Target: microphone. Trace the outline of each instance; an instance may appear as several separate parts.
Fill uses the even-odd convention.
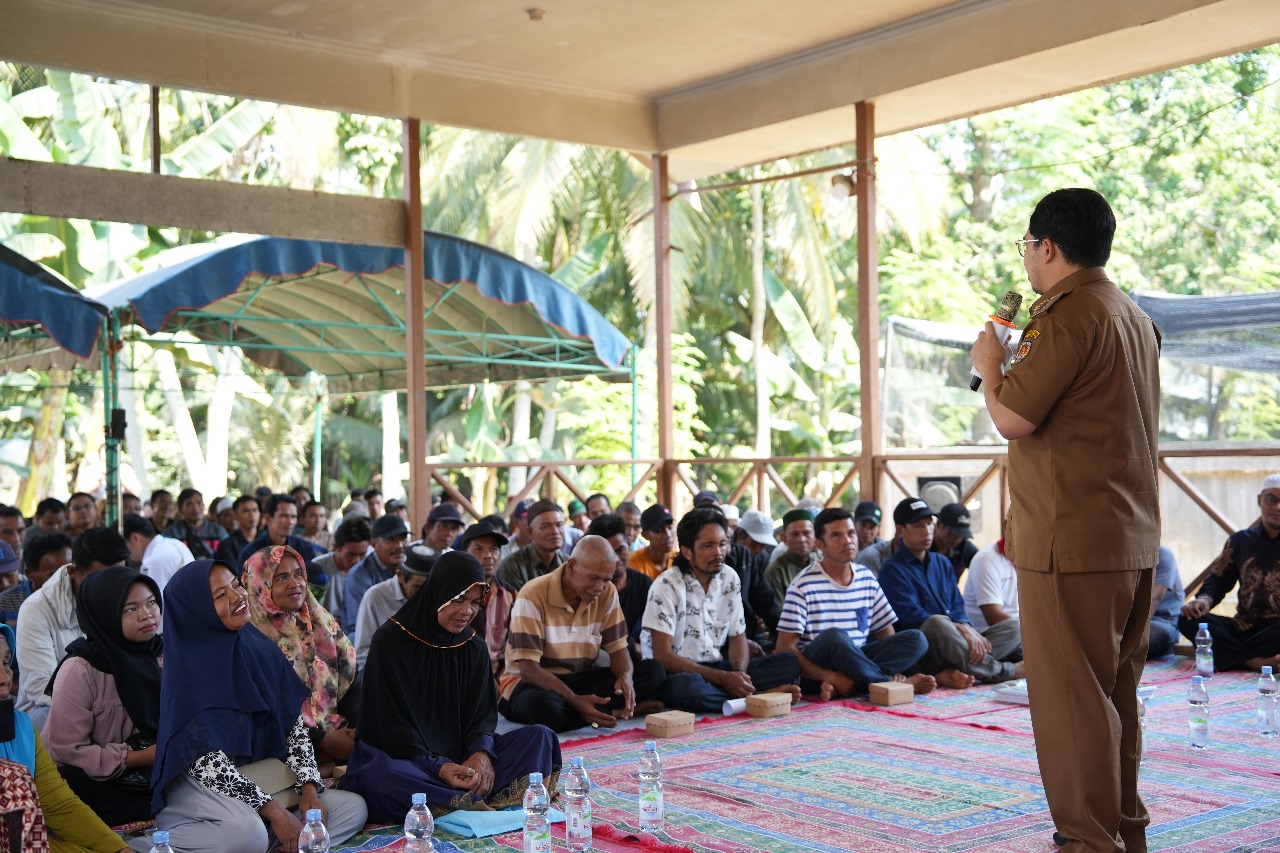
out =
[[[995,313],[988,316],[994,325],[995,334],[1002,347],[1006,344],[1013,330],[1018,328],[1013,321],[1021,307],[1023,297],[1015,291],[1006,291],[1002,297]],[[972,391],[978,391],[983,378],[978,374],[975,367],[971,367],[971,376],[970,387]]]

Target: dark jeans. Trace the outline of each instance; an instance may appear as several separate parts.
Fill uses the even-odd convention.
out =
[[[1149,645],[1147,655],[1148,660],[1160,659],[1168,656],[1172,653],[1179,636],[1178,628],[1175,624],[1162,618],[1156,617],[1151,620],[1149,632]]]
[[[499,710],[509,721],[525,724],[543,724],[558,733],[584,727],[588,723],[554,690],[535,688],[522,681],[515,688],[510,698],[499,701]],[[622,697],[614,694],[615,677],[609,668],[598,666],[580,673],[557,676],[576,694],[609,697],[609,702],[597,707],[605,713],[622,706]],[[633,684],[636,703],[655,698],[666,676],[662,665],[653,659],[633,663]]]
[[[1194,642],[1199,622],[1206,622],[1212,638],[1215,670],[1224,671],[1242,668],[1245,661],[1255,657],[1270,657],[1280,653],[1280,621],[1264,621],[1246,629],[1240,629],[1232,618],[1211,614],[1207,614],[1196,619],[1179,618],[1178,628],[1185,637]]]
[[[912,629],[900,631],[884,639],[871,640],[859,649],[845,631],[832,627],[822,632],[803,649],[802,654],[814,664],[840,673],[851,679],[859,692],[866,691],[870,683],[889,681],[893,675],[905,672],[924,656],[929,646],[922,631]],[[801,679],[802,691],[807,694],[819,693],[821,685],[809,679]]]
[[[64,765],[58,768],[61,774],[78,798],[109,826],[116,826],[134,822],[151,819],[151,795],[149,791],[126,788],[107,781],[94,780],[77,767]]]
[[[680,673],[668,675],[661,688],[660,695],[666,706],[689,711],[709,713],[721,711],[723,705],[730,697],[722,688],[709,682],[699,674]],[[794,655],[787,653],[774,653],[749,660],[746,671],[757,694],[782,685],[794,683],[799,676],[799,663]],[[702,665],[727,672],[731,668],[727,660]]]

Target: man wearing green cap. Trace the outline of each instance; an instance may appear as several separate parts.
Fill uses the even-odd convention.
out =
[[[765,571],[765,579],[771,587],[780,610],[784,605],[787,589],[793,579],[805,569],[818,561],[820,554],[815,549],[815,539],[813,517],[809,509],[795,508],[783,515],[783,533],[786,550],[773,559]]]

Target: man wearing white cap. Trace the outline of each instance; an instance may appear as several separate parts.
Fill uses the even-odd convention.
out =
[[[1209,567],[1209,574],[1195,597],[1184,605],[1178,627],[1184,637],[1194,639],[1200,622],[1206,623],[1213,638],[1214,665],[1217,670],[1246,669],[1257,671],[1263,666],[1280,667],[1280,473],[1264,478],[1257,501],[1260,511],[1259,523],[1231,535],[1220,554]],[[1233,619],[1209,612],[1239,583],[1237,611]]]

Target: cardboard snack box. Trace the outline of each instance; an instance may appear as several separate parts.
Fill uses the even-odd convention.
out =
[[[694,734],[694,714],[687,712],[674,710],[646,715],[646,734],[655,738],[668,738]]]
[[[869,684],[870,702],[875,705],[888,706],[903,704],[908,704],[914,701],[914,689],[910,684],[902,682],[881,682]]]
[[[791,695],[787,693],[764,693],[750,696],[746,698],[747,714],[754,717],[763,718],[787,715],[791,713]]]

